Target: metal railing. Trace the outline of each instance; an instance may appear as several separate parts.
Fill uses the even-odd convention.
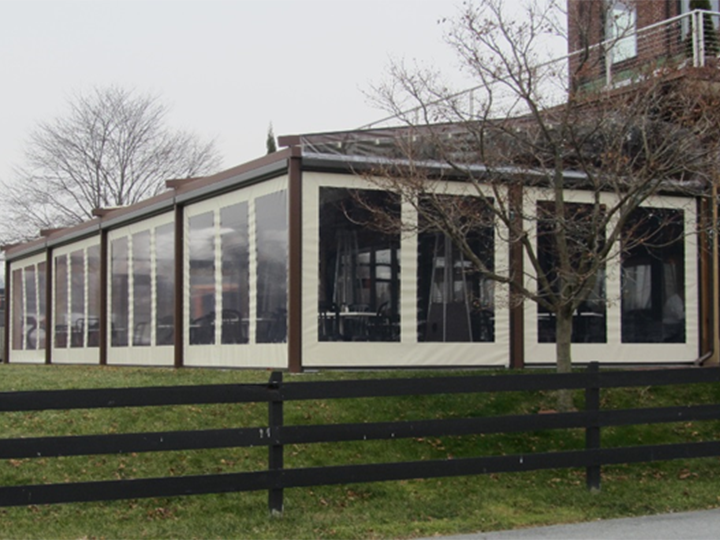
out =
[[[668,75],[685,68],[703,68],[711,65],[720,52],[720,12],[695,10],[639,29],[632,28],[600,43],[592,44],[560,57],[525,65],[524,61],[513,69],[532,79],[535,88],[534,98],[542,108],[550,108],[566,102],[570,91],[601,91],[619,88],[653,77]],[[419,115],[429,107],[439,111],[450,110],[457,118],[443,118],[440,111],[439,118],[444,121],[467,120],[477,116],[485,118],[503,118],[521,115],[528,112],[522,98],[512,87],[498,83],[479,85],[457,92],[418,107],[409,109],[362,126],[358,130],[420,123]]]

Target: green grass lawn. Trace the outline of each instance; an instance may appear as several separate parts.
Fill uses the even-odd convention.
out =
[[[285,491],[285,511],[282,517],[268,517],[266,492],[195,496],[167,499],[145,499],[0,509],[0,538],[403,538],[493,530],[715,507],[720,506],[720,458],[603,468],[602,491],[590,494],[585,488],[584,470],[567,470],[291,489]],[[168,476],[260,470],[267,466],[267,448],[232,449],[0,461],[0,485]],[[260,426],[267,422],[267,404],[240,404],[1,414],[2,437],[130,432]],[[583,448],[583,430],[512,434],[286,446],[284,463],[288,468],[340,464],[436,459]],[[285,424],[377,421],[532,413],[554,408],[554,396],[548,392],[361,399],[290,403],[285,406]],[[181,370],[92,367],[0,365],[0,391],[252,382],[266,382],[270,373],[259,371]],[[720,387],[708,384],[673,388],[612,390],[602,393],[603,408],[647,407],[719,402]],[[685,423],[608,429],[603,432],[604,447],[718,439],[719,422]],[[336,372],[286,375],[286,381],[383,377],[429,377],[449,372],[386,371],[350,373]],[[582,405],[582,394],[577,394],[577,404]]]

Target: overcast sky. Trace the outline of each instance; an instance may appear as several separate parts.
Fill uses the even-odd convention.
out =
[[[352,129],[383,117],[385,113],[371,106],[364,95],[371,83],[380,81],[391,58],[417,60],[453,71],[455,58],[443,41],[443,29],[437,20],[456,14],[460,0],[206,0],[190,1],[154,0],[98,0],[72,1],[0,0],[0,179],[11,179],[13,166],[21,163],[24,144],[36,123],[64,114],[67,99],[75,92],[98,86],[116,85],[158,95],[171,109],[169,124],[216,140],[226,169],[265,154],[265,137],[270,121],[277,135]]]

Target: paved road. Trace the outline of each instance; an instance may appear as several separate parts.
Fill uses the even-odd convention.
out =
[[[485,533],[481,533],[444,537],[440,540],[589,540],[720,540],[720,509],[692,512],[599,521],[584,523]]]

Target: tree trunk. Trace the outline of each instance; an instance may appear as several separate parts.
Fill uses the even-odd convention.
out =
[[[557,311],[556,326],[556,360],[558,373],[570,373],[572,366],[571,345],[573,316],[571,311],[562,309]],[[562,389],[557,391],[557,408],[559,412],[567,412],[573,410],[572,391],[568,389]]]

